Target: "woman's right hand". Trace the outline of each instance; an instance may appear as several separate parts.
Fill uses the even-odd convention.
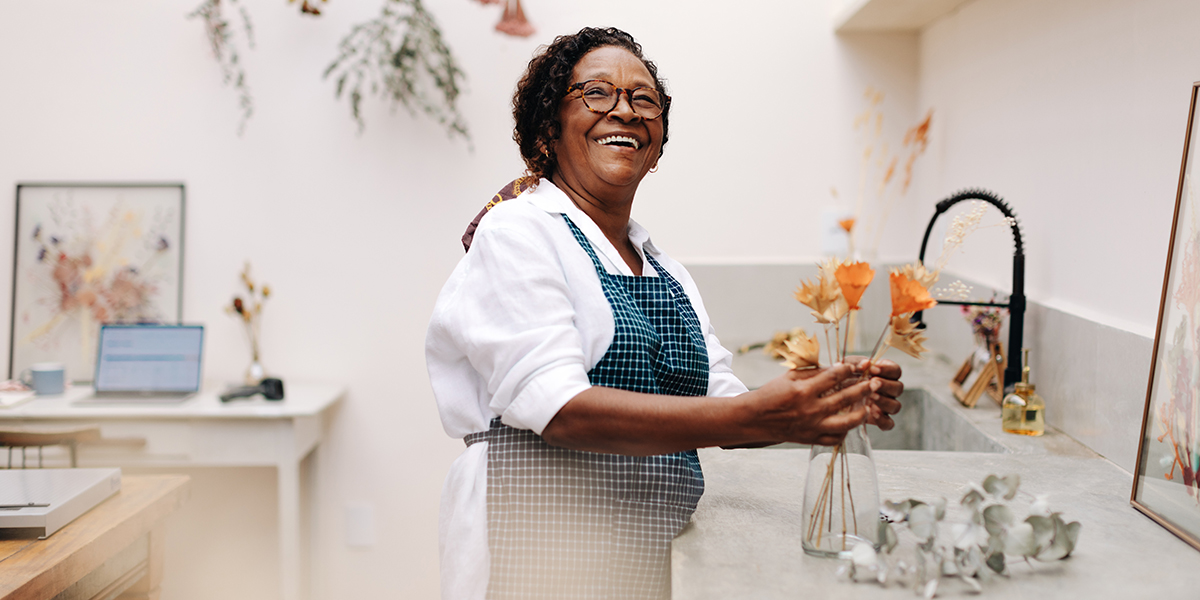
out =
[[[766,440],[773,442],[790,442],[830,446],[839,444],[849,430],[867,421],[867,405],[875,396],[870,377],[853,383],[861,374],[851,365],[839,364],[832,367],[803,370],[790,370],[758,389],[747,393],[750,408],[755,412],[751,418],[754,426],[762,428]]]

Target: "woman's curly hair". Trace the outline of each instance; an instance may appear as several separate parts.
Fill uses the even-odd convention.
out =
[[[577,34],[560,36],[531,60],[516,89],[513,99],[513,114],[515,122],[513,138],[517,143],[530,175],[536,178],[550,178],[556,170],[557,161],[552,144],[561,134],[561,124],[558,117],[560,103],[567,93],[576,64],[589,52],[599,47],[612,46],[627,50],[644,63],[660,94],[666,96],[665,82],[659,77],[656,65],[643,56],[642,47],[627,33],[615,28],[583,28]],[[669,101],[661,114],[663,131],[662,146],[667,143]]]

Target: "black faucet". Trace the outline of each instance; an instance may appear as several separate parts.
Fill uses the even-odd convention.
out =
[[[1024,256],[1022,239],[1019,224],[1013,211],[1001,198],[990,192],[980,189],[970,189],[959,192],[937,203],[936,210],[927,227],[920,248],[919,258],[923,264],[928,241],[934,225],[938,217],[954,205],[965,200],[978,200],[990,203],[1010,219],[1014,242],[1012,291],[1008,303],[939,300],[939,304],[1001,307],[1008,308],[1010,315],[1008,350],[1008,358],[1003,381],[1006,390],[1021,379],[1021,353],[1023,334],[1023,323],[1026,304],[1024,292]],[[922,312],[917,312],[912,319],[918,326],[923,329]]]

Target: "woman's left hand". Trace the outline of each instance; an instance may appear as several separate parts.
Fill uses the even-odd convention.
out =
[[[901,410],[902,406],[898,399],[904,388],[903,383],[899,381],[901,374],[901,367],[894,362],[886,359],[882,359],[871,366],[867,375],[871,376],[870,386],[872,391],[871,402],[868,406],[868,422],[873,424],[885,431],[894,428],[895,424],[890,415],[896,414]],[[846,362],[857,367],[867,360],[865,356],[847,356]]]

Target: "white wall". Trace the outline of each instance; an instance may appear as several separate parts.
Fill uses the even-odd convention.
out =
[[[920,103],[939,109],[928,163],[923,163],[921,196],[928,205],[962,187],[983,186],[1008,198],[1020,217],[1027,242],[1027,295],[1045,305],[1148,337],[1154,336],[1192,83],[1200,78],[1200,39],[1193,33],[1200,20],[1200,4],[1187,0],[1118,1],[1114,0],[975,0],[924,30],[920,43]],[[954,265],[977,280],[1008,290],[1011,273],[1011,243],[999,229],[980,235]]]
[[[321,75],[343,33],[375,13],[382,1],[329,1],[319,19],[302,17],[295,3],[243,0],[255,25],[257,49],[242,52],[257,110],[239,138],[237,97],[223,85],[198,21],[185,19],[198,0],[0,2],[0,190],[24,181],[183,181],[188,191],[184,317],[208,326],[207,376],[216,383],[238,379],[249,357],[238,327],[221,309],[237,288],[237,274],[245,258],[276,292],[265,312],[263,350],[266,367],[286,380],[340,381],[350,388],[319,459],[319,527],[316,559],[319,597],[430,598],[437,594],[436,517],[441,480],[462,446],[442,433],[424,370],[423,334],[436,293],[462,252],[458,240],[465,225],[493,192],[524,169],[511,141],[509,103],[513,84],[536,46],[585,25],[617,25],[635,34],[659,65],[675,97],[672,137],[659,172],[647,180],[635,214],[676,257],[719,261],[807,262],[818,254],[815,216],[828,202],[828,187],[850,188],[857,172],[856,148],[848,134],[867,84],[888,91],[889,135],[895,135],[915,117],[917,42],[913,35],[835,37],[828,26],[829,1],[686,2],[527,0],[525,9],[540,33],[527,41],[493,33],[499,10],[468,0],[427,0],[468,77],[462,107],[475,139],[474,153],[430,123],[368,99],[362,136]],[[262,598],[274,591],[272,543],[274,483],[262,469],[252,473],[197,472],[197,490],[175,529],[164,588],[167,598]],[[348,549],[343,533],[346,503],[368,503],[377,514],[378,544],[370,549]],[[0,193],[0,232],[13,230],[13,195]],[[11,243],[0,243],[0,264],[11,264]],[[254,505],[239,521],[228,514],[241,503]],[[0,314],[7,314],[9,294],[0,294]],[[7,319],[0,319],[0,339],[7,339]]]
[[[429,122],[367,100],[366,131],[357,136],[346,106],[319,77],[341,35],[376,12],[381,2],[333,0],[319,19],[301,17],[295,3],[244,0],[256,27],[258,48],[243,54],[257,111],[239,138],[236,97],[221,81],[198,22],[183,18],[198,2],[45,0],[0,3],[0,189],[22,181],[183,181],[189,186],[184,318],[209,326],[207,376],[217,382],[239,378],[248,356],[236,325],[223,312],[245,258],[278,292],[265,312],[265,365],[286,379],[343,382],[350,388],[320,457],[317,565],[320,597],[428,598],[436,595],[436,507],[442,477],[462,446],[442,433],[424,371],[422,339],[435,294],[460,255],[459,234],[484,200],[523,169],[510,138],[509,100],[513,84],[536,46],[585,25],[615,24],[635,34],[659,65],[675,97],[672,134],[660,171],[647,179],[634,214],[674,256],[696,263],[807,263],[818,255],[816,214],[829,203],[828,188],[854,189],[860,148],[850,128],[868,84],[887,91],[887,136],[894,140],[929,107],[935,109],[932,145],[918,166],[917,188],[894,211],[880,253],[884,260],[911,260],[935,201],[964,186],[984,186],[1008,198],[1022,217],[1029,257],[1027,291],[1034,302],[1145,337],[1153,335],[1190,87],[1197,74],[1199,4],[1183,0],[975,0],[916,35],[833,35],[829,1],[692,2],[527,0],[525,9],[540,33],[525,41],[492,32],[499,10],[468,0],[427,0],[468,77],[462,107],[476,140],[474,153]],[[174,539],[164,587],[168,598],[263,597],[274,591],[272,546],[274,485],[265,469],[245,473],[197,473],[197,490]],[[979,232],[950,267],[982,283],[1008,289],[1010,243],[999,229]],[[361,501],[375,507],[378,545],[353,551],[344,544],[344,506]],[[14,230],[12,196],[0,193],[0,232]],[[1071,340],[1041,340],[1048,352],[1071,352]],[[254,506],[238,521],[226,513],[240,499]],[[0,264],[11,264],[11,244],[0,243]],[[9,295],[0,293],[0,315],[7,312]]]

